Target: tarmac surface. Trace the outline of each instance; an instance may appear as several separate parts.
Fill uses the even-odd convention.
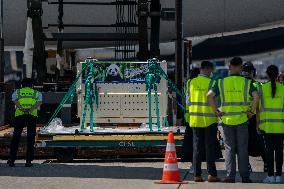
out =
[[[284,184],[261,184],[262,179],[266,177],[266,173],[263,173],[263,163],[260,158],[251,158],[250,162],[251,162],[253,169],[251,177],[254,183],[250,184],[244,184],[239,181],[241,181],[239,176],[236,177],[237,183],[232,184],[218,183],[210,183],[206,182],[202,183],[193,183],[191,173],[184,179],[190,183],[179,186],[180,185],[166,185],[154,184],[154,182],[161,179],[162,173],[163,162],[151,161],[142,162],[130,161],[113,161],[79,160],[69,163],[59,163],[54,160],[34,160],[34,167],[28,168],[24,167],[25,160],[20,160],[16,161],[16,167],[8,167],[5,160],[0,160],[0,189],[90,189],[88,188],[97,189],[178,189],[176,188],[185,189],[255,189],[284,189]],[[223,160],[217,162],[218,173],[220,178],[225,177],[224,164]],[[179,163],[181,176],[182,178],[187,171],[190,163]],[[206,164],[203,164],[203,173],[205,173]],[[207,178],[206,173],[203,178]]]

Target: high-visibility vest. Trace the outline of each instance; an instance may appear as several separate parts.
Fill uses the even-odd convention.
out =
[[[18,89],[17,88],[16,93],[17,100],[22,107],[27,109],[30,108],[37,103],[38,97],[38,91],[35,90],[27,87],[25,88]],[[26,114],[18,108],[16,108],[15,115],[15,117]],[[34,109],[33,111],[29,113],[30,115],[37,116],[37,109]]]
[[[263,84],[260,88],[259,92],[261,97],[259,105],[260,115],[260,120],[259,125],[260,129],[264,131],[266,133],[284,133],[284,87],[281,83],[277,82],[276,83],[276,93],[274,98],[272,98],[271,89],[271,82],[270,82]]]
[[[221,104],[222,112],[226,113],[222,117],[222,122],[226,125],[238,125],[247,122],[248,120],[246,112],[250,109],[249,94],[249,89],[251,81],[243,77],[239,76],[230,76],[225,78],[218,81],[218,86],[220,94],[221,100]]]
[[[204,76],[199,76],[186,83],[188,84],[187,85],[187,93],[186,102],[187,108],[189,111],[189,118],[190,122],[189,123],[190,127],[207,127],[213,124],[213,123],[217,123],[217,118],[212,108],[209,104],[207,98],[207,94],[210,88],[211,88],[214,81]]]

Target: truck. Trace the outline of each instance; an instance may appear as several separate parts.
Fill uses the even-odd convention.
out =
[[[36,152],[39,156],[43,156],[45,150],[48,156],[54,156],[61,161],[69,161],[75,158],[97,157],[106,156],[110,157],[133,156],[160,156],[164,154],[168,133],[170,130],[174,132],[176,141],[177,151],[180,152],[185,128],[182,126],[169,126],[167,118],[168,108],[168,83],[173,83],[162,77],[153,83],[153,87],[154,92],[149,91],[145,82],[149,69],[149,62],[121,61],[98,61],[92,59],[99,68],[95,66],[92,75],[92,84],[89,92],[92,98],[92,104],[86,104],[87,91],[86,86],[90,74],[88,69],[83,70],[90,63],[86,60],[77,64],[77,78],[69,90],[63,97],[58,107],[50,120],[47,124],[39,126],[36,138]],[[62,123],[62,119],[57,118],[60,111],[71,112],[72,104],[77,104],[77,113],[80,123]],[[11,135],[12,129],[8,127],[3,127],[0,136],[3,141],[3,149],[7,149],[8,139]],[[156,62],[161,72],[166,73],[167,65],[166,61]],[[153,103],[149,102],[149,94],[154,99]],[[153,113],[149,114],[149,107]],[[87,116],[93,112],[93,116]],[[93,128],[90,127],[94,124]]]

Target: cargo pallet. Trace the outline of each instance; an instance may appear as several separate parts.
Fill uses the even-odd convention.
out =
[[[56,158],[60,161],[70,161],[77,158],[89,159],[98,158],[111,158],[136,156],[137,157],[163,157],[167,141],[168,132],[152,132],[125,133],[81,133],[51,134],[43,134],[38,131],[36,138],[36,147],[35,154],[36,158]],[[2,126],[0,129],[0,157],[4,158],[8,158],[9,147],[12,135],[13,128],[6,126]],[[175,132],[175,141],[178,154],[180,154],[184,133],[179,132]],[[25,156],[26,144],[26,135],[23,133],[19,150],[18,156],[23,157]]]

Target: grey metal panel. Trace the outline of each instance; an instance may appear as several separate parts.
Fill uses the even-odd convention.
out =
[[[59,104],[63,98],[65,96],[66,92],[44,92],[42,93],[43,97],[43,103],[46,104]]]
[[[66,94],[66,92],[44,92],[42,93],[43,97],[43,104],[58,104],[58,106]],[[67,124],[71,123],[71,104],[65,104],[62,109],[61,112],[61,117],[63,124]],[[76,98],[74,96],[74,102],[76,102]]]
[[[66,94],[66,92],[42,92],[43,98],[43,103],[46,104],[59,104],[63,98]],[[73,99],[73,102],[76,102],[77,100],[76,94]]]
[[[128,34],[110,33],[61,33],[52,33],[53,38],[47,39],[49,40],[58,41],[56,40],[61,39],[64,41],[137,41],[139,40],[138,35],[139,34]]]
[[[284,20],[284,0],[237,0],[184,0],[183,3],[184,31],[185,37],[217,33],[222,32],[253,28],[266,23],[282,21]],[[4,1],[4,37],[6,46],[23,46],[24,44],[26,24],[26,0],[10,0],[8,1]],[[66,6],[64,9],[64,13],[63,22],[68,23],[97,24],[111,24],[115,23],[115,6]],[[58,14],[56,5],[48,5],[45,1],[43,4],[44,13],[43,18],[43,23],[45,26],[49,23],[56,23]],[[175,39],[175,31],[174,22],[169,22],[161,21],[161,42],[169,41]],[[64,32],[81,32],[110,33],[115,31],[115,28],[100,28],[96,29],[90,28],[65,28]],[[92,46],[104,46],[111,43],[101,42],[88,43],[84,42],[80,42],[78,43],[65,43],[70,46],[75,44],[77,47]],[[161,0],[162,8],[169,8],[174,7],[174,0]],[[57,28],[51,28],[49,32],[57,32]],[[104,2],[112,1],[113,0],[108,0]]]

